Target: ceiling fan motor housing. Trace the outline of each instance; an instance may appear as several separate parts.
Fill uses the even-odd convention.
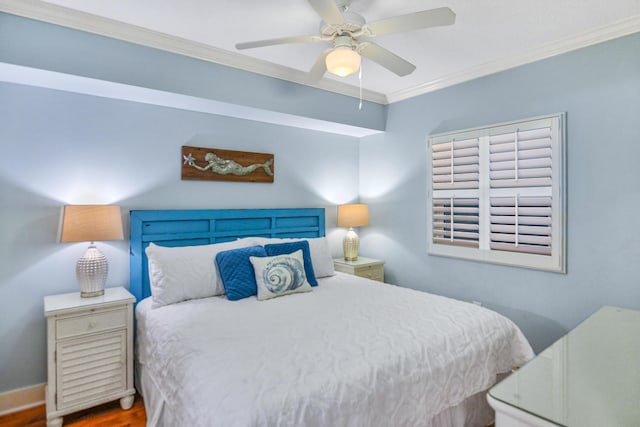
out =
[[[340,35],[335,37],[333,41],[335,49],[336,48],[346,48],[353,49],[356,45],[355,41],[354,41],[350,35]]]
[[[322,21],[320,25],[320,32],[322,36],[331,37],[358,32],[367,21],[359,14],[347,10],[347,11],[342,12],[344,19],[344,23],[337,25],[331,25]]]

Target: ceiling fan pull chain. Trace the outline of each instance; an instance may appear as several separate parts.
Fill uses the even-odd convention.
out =
[[[362,100],[362,65],[359,70],[359,75],[358,73],[359,79],[359,109],[361,112],[363,103]]]

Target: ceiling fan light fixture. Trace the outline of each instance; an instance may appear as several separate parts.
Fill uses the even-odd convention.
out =
[[[342,77],[348,76],[358,71],[361,64],[361,56],[350,47],[348,46],[340,46],[335,48],[326,55],[325,61],[327,70],[333,74]]]

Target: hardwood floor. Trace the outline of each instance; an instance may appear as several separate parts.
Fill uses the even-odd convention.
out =
[[[140,396],[137,394],[132,408],[126,411],[121,410],[118,401],[113,402],[90,409],[71,414],[64,417],[63,427],[145,427],[146,423],[146,415],[143,402]],[[46,426],[46,418],[45,405],[32,408],[0,417],[0,427],[42,427]],[[494,427],[493,423],[486,427]]]
[[[67,415],[64,419],[63,427],[145,427],[146,423],[146,415],[143,402],[140,396],[136,394],[136,398],[131,409],[125,411],[121,409],[118,401],[111,402],[94,408]],[[45,405],[39,406],[3,416],[0,416],[0,426],[5,427],[42,427],[46,426],[46,416]]]

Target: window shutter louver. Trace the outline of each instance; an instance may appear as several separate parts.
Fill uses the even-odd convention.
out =
[[[432,254],[559,272],[564,272],[566,267],[564,217],[564,114],[559,114],[430,136],[428,162],[431,162],[429,209],[431,217],[428,226],[429,239],[428,250]]]
[[[539,254],[544,255],[551,255],[551,197],[517,197],[491,197],[490,220],[491,224],[490,237],[490,245],[491,249]]]
[[[463,189],[478,188],[479,178],[479,142],[478,138],[464,140],[443,142],[432,145],[433,177],[433,189]]]
[[[433,239],[434,243],[463,246],[475,247],[479,247],[479,200],[476,198],[439,198],[433,200]]]
[[[552,187],[552,153],[551,128],[546,128],[512,132],[504,134],[493,135],[489,137],[490,149],[490,176],[491,188]]]

